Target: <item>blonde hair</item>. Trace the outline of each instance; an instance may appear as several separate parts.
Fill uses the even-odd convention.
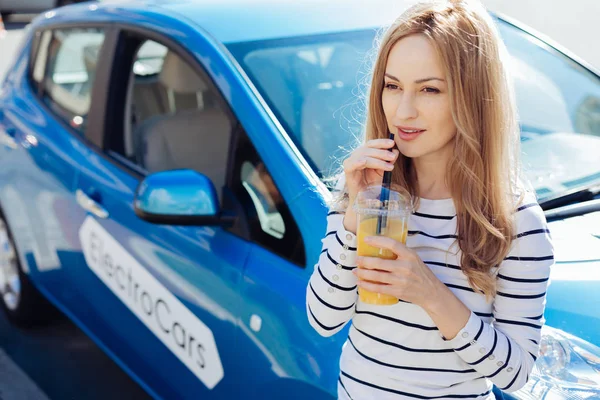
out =
[[[508,56],[492,18],[478,1],[467,0],[421,1],[407,10],[389,27],[380,40],[378,52],[372,74],[364,139],[388,138],[388,125],[382,108],[382,93],[384,86],[384,75],[390,51],[399,40],[410,35],[420,34],[428,38],[436,50],[445,68],[451,102],[451,110],[457,133],[454,141],[455,149],[447,170],[447,179],[457,211],[458,244],[462,252],[461,267],[473,289],[484,293],[488,299],[496,295],[495,279],[489,271],[500,264],[509,251],[512,239],[514,207],[522,190],[519,179],[519,131],[512,82],[508,74]],[[410,159],[401,155],[394,168],[392,181],[406,188],[418,200],[418,187]]]

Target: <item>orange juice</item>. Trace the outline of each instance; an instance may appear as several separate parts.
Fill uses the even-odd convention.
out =
[[[372,217],[360,221],[358,226],[357,235],[357,256],[377,257],[385,259],[396,259],[397,257],[391,250],[374,247],[369,245],[364,242],[364,237],[376,236],[377,223],[378,217]],[[408,218],[402,217],[387,217],[387,227],[382,232],[381,236],[389,237],[404,244],[405,244],[408,231]],[[359,297],[362,302],[377,305],[392,305],[398,303],[398,299],[393,296],[368,291],[359,287]]]

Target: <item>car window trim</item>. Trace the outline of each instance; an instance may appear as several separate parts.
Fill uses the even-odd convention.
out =
[[[39,97],[41,89],[41,84],[33,79],[33,74],[38,55],[42,44],[42,39],[44,35],[48,30],[39,30],[32,33],[32,39],[31,48],[29,54],[27,77],[29,83],[35,90],[36,97]],[[46,58],[43,60],[44,64],[44,70],[46,67],[48,58],[48,54],[46,54]]]
[[[93,86],[90,111],[88,115],[88,124],[85,137],[98,149],[103,149],[103,140],[106,121],[105,117],[108,106],[107,100],[108,100],[110,89],[108,85],[111,83],[111,72],[116,62],[116,56],[119,39],[119,31],[112,23],[106,33],[104,41],[100,54],[96,70],[95,82]]]

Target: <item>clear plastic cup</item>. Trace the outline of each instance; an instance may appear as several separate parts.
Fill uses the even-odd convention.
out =
[[[389,189],[380,185],[373,185],[358,193],[356,200],[353,207],[357,215],[358,222],[357,231],[357,254],[360,256],[377,257],[385,259],[396,259],[397,257],[392,251],[371,246],[364,242],[364,237],[375,236],[386,236],[405,244],[408,232],[408,222],[413,209],[412,198],[406,189],[393,184]],[[372,292],[359,287],[359,298],[363,303],[378,305],[392,305],[398,303],[398,299],[393,296]]]

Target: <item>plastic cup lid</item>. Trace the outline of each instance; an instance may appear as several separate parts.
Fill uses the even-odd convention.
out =
[[[368,187],[364,190],[358,193],[353,208],[357,214],[381,215],[396,216],[404,216],[412,213],[414,207],[412,198],[407,190],[394,184],[390,190],[379,185],[373,185]]]

